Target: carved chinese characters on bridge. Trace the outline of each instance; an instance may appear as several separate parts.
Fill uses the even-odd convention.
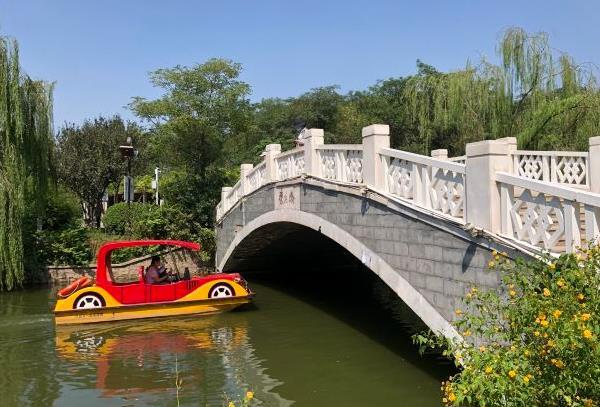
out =
[[[274,193],[275,209],[293,209],[300,210],[300,186],[282,186],[274,189]]]

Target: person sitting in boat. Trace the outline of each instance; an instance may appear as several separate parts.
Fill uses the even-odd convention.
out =
[[[145,276],[146,282],[148,284],[158,284],[166,282],[170,282],[170,276],[167,272],[165,266],[161,264],[160,256],[152,256],[150,266],[147,268]]]

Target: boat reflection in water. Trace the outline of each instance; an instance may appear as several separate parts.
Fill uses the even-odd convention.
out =
[[[75,388],[90,388],[93,381],[100,397],[149,403],[169,404],[169,400],[177,400],[176,379],[180,378],[183,384],[178,396],[181,402],[205,405],[223,405],[225,395],[235,399],[242,397],[246,390],[254,391],[257,399],[267,404],[280,405],[291,404],[269,390],[280,383],[264,374],[259,360],[254,357],[254,351],[249,341],[247,324],[239,320],[233,325],[217,317],[181,318],[167,320],[162,319],[97,325],[84,327],[58,327],[56,334],[56,348],[58,356],[70,365],[70,378],[79,377],[80,383],[72,383]],[[73,369],[77,369],[79,374],[73,376]]]

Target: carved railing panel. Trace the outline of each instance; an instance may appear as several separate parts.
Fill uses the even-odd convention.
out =
[[[328,146],[321,147],[317,150],[319,159],[321,176],[326,179],[359,184],[363,182],[363,165],[362,146],[350,145],[338,145]]]
[[[457,163],[392,149],[382,149],[381,157],[385,171],[385,183],[388,193],[401,198],[411,200],[414,204],[454,218],[460,221],[464,221],[465,181],[465,165]]]
[[[282,180],[299,176],[305,171],[305,166],[304,149],[295,149],[280,154],[275,158],[277,169],[277,176],[279,180]]]
[[[429,190],[432,209],[457,218],[464,218],[465,182],[465,174],[460,172],[434,168],[432,174],[431,186]]]
[[[260,187],[265,184],[266,178],[266,163],[262,162],[250,171],[247,176],[248,184],[251,189],[247,192],[252,192]]]
[[[529,179],[564,184],[579,187],[589,188],[588,173],[588,154],[584,152],[557,152],[535,151],[515,151],[513,154],[513,174]]]
[[[583,240],[590,242],[599,238],[600,206],[600,195],[584,191],[538,181],[504,173],[497,173],[497,180],[500,184],[501,192],[501,211],[502,233],[507,236],[516,239],[552,252],[571,252],[581,245]]]

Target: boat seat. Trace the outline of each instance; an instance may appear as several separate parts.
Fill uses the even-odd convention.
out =
[[[144,266],[139,266],[138,271],[139,279],[139,283],[141,284],[145,284],[145,277]]]

